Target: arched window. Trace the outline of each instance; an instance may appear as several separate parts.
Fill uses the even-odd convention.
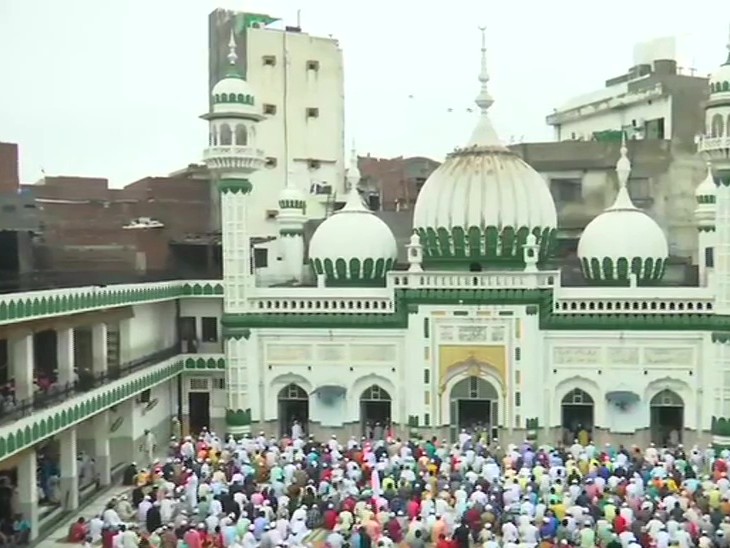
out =
[[[224,123],[220,127],[220,145],[226,146],[232,144],[232,131],[229,125]]]
[[[243,124],[237,124],[235,130],[235,144],[239,146],[243,146],[247,145],[248,141],[247,136],[247,127]]]
[[[718,114],[715,114],[712,119],[711,128],[711,137],[719,137],[723,136],[724,132],[724,123],[722,115]]]
[[[730,82],[726,81],[725,80],[722,84],[722,91],[730,91]]]

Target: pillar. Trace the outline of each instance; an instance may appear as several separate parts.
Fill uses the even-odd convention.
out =
[[[77,442],[77,434],[76,427],[72,427],[60,433],[60,450],[61,488],[62,504],[65,510],[74,510],[78,508],[79,502],[78,457]]]
[[[18,485],[18,505],[17,512],[22,514],[31,524],[31,540],[33,540],[38,536],[39,530],[39,508],[37,478],[37,460],[35,450],[31,449],[20,459],[17,467]]]
[[[57,350],[58,380],[59,384],[64,387],[69,384],[73,383],[74,377],[75,358],[74,351],[74,328],[64,328],[57,330]]]
[[[132,319],[130,318],[120,320],[119,325],[119,363],[122,364],[126,363],[132,360]]]
[[[108,360],[107,353],[107,327],[106,323],[100,323],[92,325],[92,339],[93,371],[95,375],[107,371],[107,364]]]
[[[93,417],[94,443],[94,458],[96,467],[96,471],[101,486],[107,486],[111,484],[111,450],[109,426],[109,411],[106,410]]]
[[[10,356],[11,374],[15,382],[15,395],[16,401],[26,400],[32,397],[35,391],[34,384],[34,357],[33,334],[30,332],[10,340]]]

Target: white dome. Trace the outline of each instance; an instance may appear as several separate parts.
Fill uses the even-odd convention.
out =
[[[728,56],[724,64],[719,67],[716,71],[711,74],[709,86],[710,86],[710,93],[724,93],[722,92],[730,93],[730,37],[727,44]]]
[[[577,252],[585,275],[589,280],[609,283],[628,281],[630,272],[636,274],[638,282],[655,282],[662,278],[668,255],[668,246],[666,238],[661,228],[648,214],[634,206],[629,195],[626,185],[630,171],[630,164],[626,155],[626,149],[623,145],[621,151],[622,156],[617,166],[619,178],[619,191],[614,204],[596,217],[586,226],[580,239]]]
[[[364,206],[356,187],[353,187],[343,208],[325,220],[316,230],[309,244],[309,253],[310,261],[316,274],[323,274],[329,284],[377,284],[384,283],[386,272],[394,266],[397,255],[397,247],[395,238],[389,227]]]
[[[556,208],[548,186],[542,176],[518,156],[502,145],[493,128],[487,112],[493,101],[487,90],[486,48],[482,42],[482,68],[479,78],[482,85],[476,102],[481,110],[480,119],[467,146],[450,154],[441,166],[432,173],[419,192],[415,206],[413,225],[420,235],[424,253],[424,262],[432,266],[464,263],[465,268],[476,263],[481,267],[496,263],[524,265],[522,248],[529,233],[536,234],[540,259],[546,259],[555,238],[557,223]]]
[[[214,113],[237,113],[258,115],[255,94],[252,87],[245,79],[237,67],[236,45],[233,32],[231,30],[228,59],[230,65],[225,77],[215,84],[211,92]]]
[[[708,203],[706,202],[714,203],[717,189],[717,187],[714,179],[712,173],[711,165],[708,162],[707,174],[705,178],[695,189],[695,196],[699,203]]]

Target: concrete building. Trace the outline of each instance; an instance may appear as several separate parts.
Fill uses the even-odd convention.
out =
[[[297,27],[287,27],[283,31],[266,25],[277,20],[268,16],[217,9],[209,15],[210,55],[210,88],[223,77],[228,69],[226,62],[231,31],[236,42],[237,68],[258,91],[257,98],[265,118],[257,127],[257,143],[267,154],[265,168],[252,175],[254,190],[251,200],[250,229],[255,236],[264,237],[277,235],[277,230],[278,195],[287,184],[294,185],[304,193],[307,202],[306,217],[312,219],[321,219],[334,209],[334,201],[342,200],[344,189],[344,79],[342,52],[337,41],[331,38],[310,36]]]
[[[368,155],[358,158],[358,166],[363,178],[360,184],[367,196],[368,205],[372,211],[392,211],[411,210],[415,204],[418,192],[432,172],[438,167],[439,163],[428,158],[420,157],[405,158],[401,157],[388,159],[384,158],[376,158]]]

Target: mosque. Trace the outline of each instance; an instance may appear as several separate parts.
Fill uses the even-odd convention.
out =
[[[721,442],[730,431],[725,419],[730,413],[730,58],[712,77],[706,110],[708,134],[698,145],[708,161],[707,176],[696,189],[700,284],[696,287],[662,286],[668,255],[667,238],[656,222],[633,203],[627,187],[631,166],[631,142],[623,141],[616,163],[616,201],[587,226],[577,246],[586,286],[564,287],[559,270],[550,266],[556,238],[556,209],[546,182],[533,168],[502,144],[490,121],[486,46],[482,35],[478,122],[465,146],[455,149],[425,183],[417,198],[406,266],[396,264],[397,246],[390,228],[366,208],[358,192],[359,175],[354,152],[347,175],[349,194],[345,206],[321,223],[307,245],[303,236],[305,191],[288,181],[279,201],[276,272],[289,282],[266,287],[257,282],[247,238],[247,200],[256,190],[252,174],[263,165],[264,152],[256,149],[255,125],[261,118],[253,89],[236,73],[224,79],[214,88],[208,165],[218,177],[221,196],[224,266],[223,329],[225,340],[227,399],[226,428],[233,433],[262,429],[288,432],[296,419],[312,434],[361,435],[367,426],[379,423],[402,435],[412,432],[448,437],[467,427],[478,427],[507,442],[533,437],[555,440],[565,431],[588,430],[596,441],[657,442]],[[241,146],[221,150],[215,142],[221,131],[232,131]]]

